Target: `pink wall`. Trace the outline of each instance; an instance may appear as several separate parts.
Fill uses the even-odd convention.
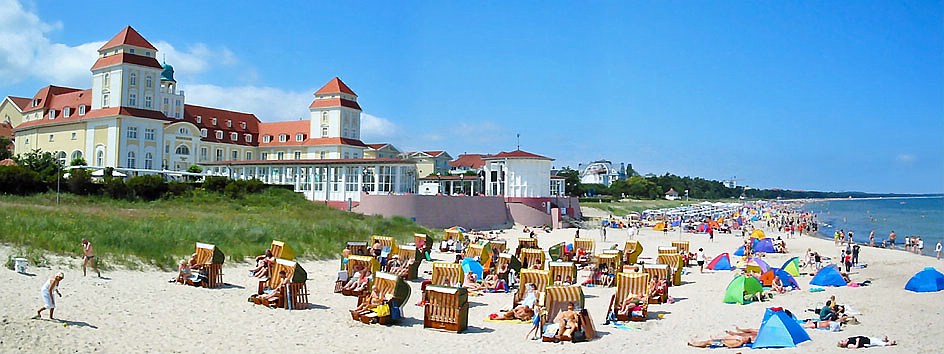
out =
[[[539,210],[522,203],[508,202],[507,206],[512,219],[516,223],[528,226],[536,226],[551,225],[551,216],[543,211],[545,210]]]
[[[444,228],[458,225],[468,228],[487,229],[508,227],[509,218],[503,197],[486,197],[470,196],[464,197],[444,196],[406,195],[370,195],[362,194],[360,204],[352,209],[356,212],[368,215],[399,216],[414,218],[418,224],[432,228]]]
[[[552,207],[567,208],[567,216],[577,219],[581,218],[579,203],[579,199],[574,197],[559,197],[537,198],[517,198],[509,197],[504,200],[510,203],[517,203],[524,204],[538,210],[546,212],[547,210],[543,203],[548,202],[552,203]]]

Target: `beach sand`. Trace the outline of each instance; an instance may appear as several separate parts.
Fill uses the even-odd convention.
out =
[[[838,340],[854,335],[886,336],[899,342],[898,347],[865,349],[869,352],[896,353],[939,353],[944,346],[944,327],[940,323],[944,293],[914,293],[902,290],[909,277],[927,266],[941,266],[940,261],[903,252],[865,247],[859,259],[869,267],[852,271],[853,281],[872,280],[872,286],[832,288],[816,293],[807,292],[811,275],[797,278],[804,290],[777,296],[771,301],[746,305],[723,304],[723,291],[734,274],[727,271],[699,273],[697,267],[688,267],[682,285],[669,289],[677,303],[650,306],[650,320],[627,324],[635,330],[602,325],[613,288],[584,288],[587,306],[598,327],[599,337],[589,343],[544,343],[524,339],[531,325],[484,322],[488,314],[510,307],[512,294],[488,294],[470,298],[469,330],[461,335],[422,328],[423,310],[414,304],[421,298],[419,281],[411,282],[413,292],[401,323],[393,326],[367,325],[352,321],[347,310],[355,306],[356,298],[332,293],[338,261],[301,261],[309,275],[310,309],[293,311],[269,309],[246,302],[256,284],[247,275],[248,264],[227,264],[223,278],[230,285],[218,290],[169,284],[172,272],[119,270],[105,272],[105,279],[82,277],[78,259],[65,259],[72,267],[30,268],[31,277],[6,270],[0,271],[0,280],[4,285],[4,303],[0,310],[0,352],[73,352],[313,352],[322,353],[387,352],[532,353],[539,352],[608,353],[632,350],[648,353],[743,352],[750,349],[700,349],[687,347],[686,341],[720,335],[736,326],[758,328],[766,306],[783,306],[805,319],[814,315],[804,309],[821,307],[830,294],[858,312],[861,324],[848,326],[840,333],[809,329],[812,341],[779,352],[843,352],[835,346]],[[739,237],[719,233],[712,244],[707,241],[707,235],[672,232],[666,237],[660,232],[645,230],[636,238],[644,244],[647,261],[654,261],[657,246],[668,246],[671,240],[690,240],[693,251],[702,246],[710,256],[733,251],[742,243]],[[62,322],[30,319],[41,305],[39,289],[49,276],[61,270],[65,272],[56,315]],[[802,256],[808,247],[827,256],[838,257],[839,249],[830,241],[808,237],[787,240],[792,253],[767,255],[766,260],[776,267],[792,256]],[[597,239],[598,249],[627,240],[627,231],[610,229],[606,243],[600,240],[599,230],[580,230],[583,236]],[[544,249],[561,241],[572,242],[573,228],[538,234],[539,242]],[[502,234],[512,249],[523,234],[519,226]],[[452,260],[454,255],[434,253],[434,258]],[[3,246],[0,253],[4,260],[12,250]],[[423,262],[421,273],[431,269],[430,262]],[[218,245],[225,253],[227,245]],[[774,238],[779,233],[767,231]]]

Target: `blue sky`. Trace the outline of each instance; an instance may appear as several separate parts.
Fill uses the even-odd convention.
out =
[[[630,163],[641,173],[666,173],[723,179],[735,176],[748,186],[814,190],[919,193],[944,192],[944,10],[942,2],[834,1],[812,2],[513,2],[322,2],[260,6],[258,2],[201,2],[164,4],[146,8],[124,1],[10,3],[0,0],[0,95],[29,96],[48,83],[88,87],[95,48],[130,23],[166,55],[189,102],[252,112],[266,122],[305,117],[312,92],[336,75],[356,90],[365,113],[363,134],[367,142],[391,142],[403,150],[446,150],[454,156],[464,152],[492,153],[515,148],[515,134],[520,132],[522,149],[553,157],[558,167],[601,158]]]

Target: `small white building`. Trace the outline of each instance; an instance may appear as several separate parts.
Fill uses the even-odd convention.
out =
[[[548,197],[552,196],[551,189],[551,179],[550,172],[553,159],[520,150],[510,151],[484,157],[485,187],[486,196],[500,196],[516,198],[529,198]]]

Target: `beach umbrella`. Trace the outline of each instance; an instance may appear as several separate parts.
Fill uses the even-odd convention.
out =
[[[798,257],[793,257],[785,262],[780,268],[781,269],[791,275],[795,277],[800,275]]]
[[[741,275],[737,275],[729,284],[726,289],[723,302],[728,303],[733,303],[744,304],[744,296],[753,294],[763,292],[763,287],[757,279],[752,277]]]
[[[772,253],[776,253],[776,249],[773,244],[772,240],[768,238],[764,238],[760,239],[754,239],[755,241],[753,244],[753,251],[756,252]]]
[[[727,253],[722,253],[714,258],[707,266],[708,269],[715,270],[731,270],[736,269],[732,265],[729,254]]]
[[[760,239],[766,238],[766,236],[764,232],[763,231],[759,229],[755,229],[751,234],[751,238]]]
[[[745,249],[743,245],[742,245],[733,253],[736,257],[737,256],[743,257],[745,254]]]
[[[905,289],[915,292],[935,292],[944,290],[944,275],[932,267],[928,267],[913,276],[905,286]]]
[[[789,348],[796,347],[797,344],[810,340],[808,333],[799,324],[794,317],[789,316],[782,308],[768,308],[766,311],[757,335],[752,345],[752,349],[773,348]]]
[[[810,282],[811,285],[822,286],[846,286],[847,282],[843,279],[837,266],[835,265],[829,265],[819,270],[812,280]]]
[[[481,263],[471,258],[464,258],[461,263],[462,268],[464,273],[472,272],[476,274],[477,279],[482,279],[484,270]]]
[[[666,229],[667,227],[665,222],[663,220],[662,222],[659,222],[652,228],[657,231],[662,231]]]
[[[747,262],[745,267],[747,271],[757,272],[762,274],[767,272],[771,267],[763,260],[757,257],[751,257]]]

